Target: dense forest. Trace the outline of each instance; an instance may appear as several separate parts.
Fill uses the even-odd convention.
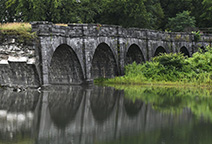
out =
[[[153,29],[159,30],[178,31],[190,31],[194,29],[205,28],[211,27],[212,19],[212,0],[0,0],[0,19],[1,23],[14,22],[46,21],[57,23],[96,23],[107,24],[120,25],[124,27],[135,27]]]

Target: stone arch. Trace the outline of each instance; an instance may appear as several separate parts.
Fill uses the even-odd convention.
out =
[[[125,59],[125,65],[130,64],[134,62],[138,63],[136,64],[141,64],[139,63],[145,62],[144,56],[138,45],[134,44],[132,44],[129,48],[126,54]]]
[[[184,54],[184,56],[186,56],[190,57],[190,55],[188,49],[184,46],[180,48],[180,53]]]
[[[162,53],[167,53],[167,52],[164,47],[160,46],[156,49],[156,50],[154,54],[154,57],[160,55]]]
[[[84,79],[83,74],[82,68],[78,58],[76,54],[73,49],[69,46],[65,44],[61,44],[63,45],[58,46],[54,52],[51,59],[49,67],[49,83],[52,84],[78,84],[82,83],[83,79]]]
[[[101,77],[106,78],[110,78],[118,75],[118,68],[114,54],[109,46],[105,43],[100,43],[97,47],[94,53],[92,61],[92,65],[91,70],[92,78],[99,78]]]

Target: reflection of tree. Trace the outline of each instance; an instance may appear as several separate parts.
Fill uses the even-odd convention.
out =
[[[163,87],[151,87],[131,86],[116,86],[116,88],[120,89],[124,89],[125,94],[126,98],[130,99],[134,101],[138,99],[145,102],[146,103],[151,103],[154,109],[160,111],[170,113],[178,113],[182,112],[183,109],[188,108],[191,110],[194,115],[200,118],[202,116],[206,119],[210,119],[212,122],[212,92],[209,90],[205,89],[189,88]]]
[[[130,144],[128,143],[133,144],[159,144],[208,144],[212,143],[211,134],[212,136],[212,129],[207,128],[212,126],[212,125],[207,123],[202,123],[198,124],[194,123],[189,123],[191,124],[186,125],[183,127],[175,126],[167,128],[158,129],[158,130],[141,133],[135,136],[128,137],[124,137],[117,140],[103,143],[97,143],[100,144]]]
[[[100,123],[105,121],[112,112],[116,101],[117,95],[117,91],[115,89],[107,87],[97,87],[99,88],[94,88],[91,94],[91,100],[90,98],[92,112],[95,119]]]
[[[55,125],[59,128],[63,129],[74,119],[81,102],[83,96],[83,92],[81,89],[77,88],[74,88],[69,91],[70,92],[64,91],[57,91],[49,92],[48,101],[49,99],[49,108],[51,117]]]

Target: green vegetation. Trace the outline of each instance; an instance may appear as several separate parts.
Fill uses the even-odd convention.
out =
[[[22,43],[27,43],[32,40],[36,38],[36,33],[32,33],[31,30],[31,25],[28,23],[8,23],[4,24],[0,24],[0,37],[2,41],[5,36],[13,35],[11,36],[18,36],[17,42]]]
[[[125,75],[120,77],[118,77],[111,79],[107,79],[99,81],[98,80],[98,79],[94,82],[101,82],[107,84],[160,84],[189,85],[211,86],[212,82],[212,48],[208,46],[206,49],[206,52],[197,52],[190,58],[184,57],[183,54],[179,53],[162,54],[158,56],[153,58],[152,61],[147,62],[143,64],[138,64],[134,63],[126,66],[125,69]]]
[[[201,35],[202,35],[200,31],[194,32],[196,31],[192,31],[192,34],[194,34],[194,41],[197,42],[201,39]]]
[[[185,28],[190,28],[188,27],[194,28],[195,26],[195,18],[190,16],[190,12],[188,11],[184,11],[181,13],[176,14],[176,17],[170,18],[169,19],[167,26],[166,26],[169,30],[174,31],[181,32],[179,31],[184,31]]]
[[[121,25],[125,27],[134,27],[154,29],[159,30],[163,30],[168,29],[174,31],[179,31],[183,30],[188,27],[197,27],[202,28],[211,26],[211,10],[212,4],[211,0],[138,0],[71,0],[0,0],[0,23],[15,22],[45,21],[49,21],[55,23],[93,23],[110,24]]]

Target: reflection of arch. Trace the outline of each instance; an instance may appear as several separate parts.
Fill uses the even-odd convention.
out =
[[[64,129],[75,117],[78,109],[82,100],[83,95],[83,91],[81,89],[77,88],[73,88],[70,92],[65,91],[65,92],[56,91],[52,92],[49,93],[48,99],[49,109],[51,117],[52,120],[56,127],[57,126],[59,128]]]
[[[186,47],[184,45],[180,50],[181,53],[185,55],[183,56],[187,56],[190,57],[190,55]]]
[[[154,54],[154,57],[160,55],[162,53],[167,53],[165,49],[161,46],[159,46],[156,50]]]
[[[95,51],[92,62],[92,69],[91,67],[92,77],[95,78],[103,77],[106,78],[110,78],[118,75],[118,73],[116,61],[114,56],[113,53],[108,45],[104,43],[100,43]]]
[[[126,57],[126,62],[125,63],[126,65],[129,64],[133,63],[134,61],[138,64],[144,62],[144,57],[141,50],[140,49],[136,44],[134,44],[130,46],[127,52]]]
[[[128,115],[128,116],[132,117],[137,115],[139,112],[143,104],[143,102],[139,100],[136,99],[133,103],[133,101],[128,99],[124,99],[124,105],[126,112]]]
[[[117,95],[116,91],[112,88],[106,87],[98,87],[97,89],[93,89],[91,96],[91,101],[90,99],[91,105],[91,109],[94,117],[97,122],[101,123],[105,121],[109,116],[112,112],[115,105]]]
[[[52,57],[49,69],[49,83],[52,84],[66,84],[81,83],[83,79],[83,77],[82,68],[75,52],[69,46],[64,44],[65,45],[60,45],[55,51]]]

